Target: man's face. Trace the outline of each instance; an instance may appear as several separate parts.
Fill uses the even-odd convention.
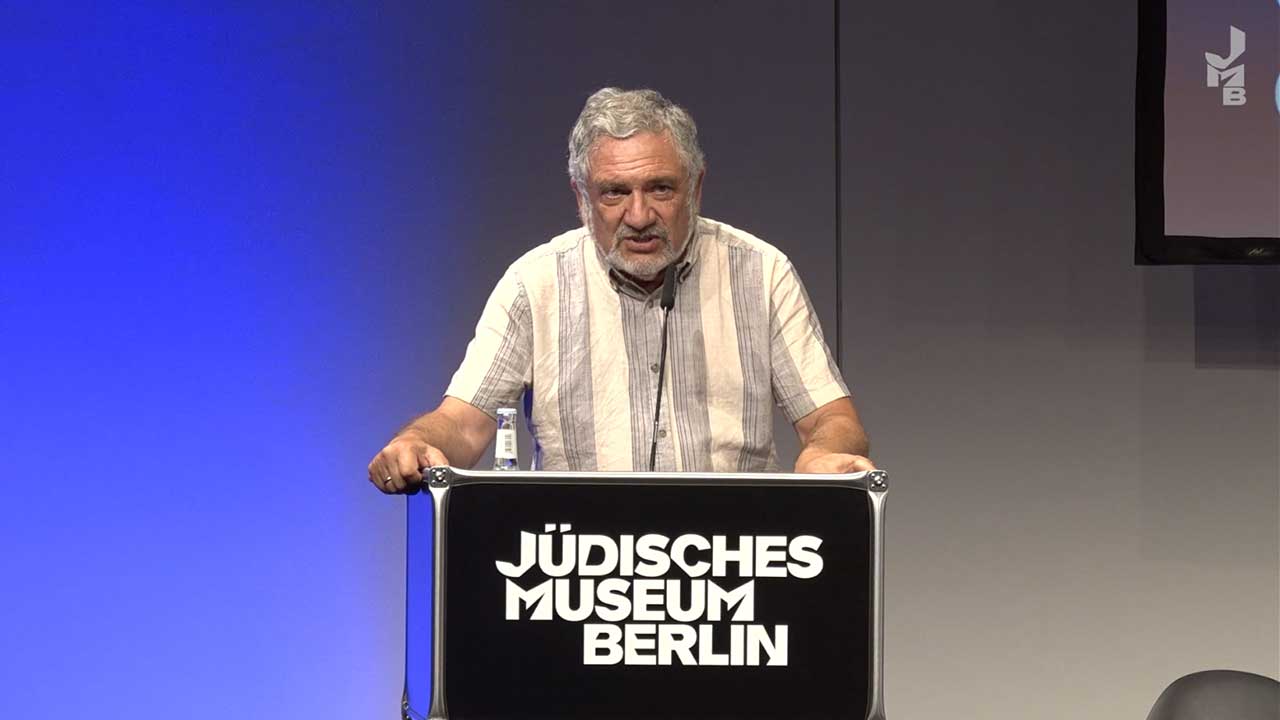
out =
[[[611,266],[639,280],[654,280],[681,253],[688,239],[696,205],[700,199],[702,177],[688,179],[669,133],[640,132],[624,140],[605,136],[596,142],[589,155],[590,173],[586,188],[577,188],[581,214],[606,260]],[[588,197],[583,208],[582,192]]]

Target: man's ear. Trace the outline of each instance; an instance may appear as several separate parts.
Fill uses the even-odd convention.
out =
[[[706,175],[706,169],[705,166],[700,173],[695,183],[694,193],[697,207],[701,207],[703,183]]]

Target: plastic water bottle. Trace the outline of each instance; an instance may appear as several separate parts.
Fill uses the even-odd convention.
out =
[[[495,470],[519,470],[518,453],[516,431],[516,421],[517,411],[512,408],[499,408],[497,412],[497,429],[493,468]]]

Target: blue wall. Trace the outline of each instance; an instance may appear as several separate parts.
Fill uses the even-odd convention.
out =
[[[3,111],[0,122],[0,542],[0,718],[40,718],[86,714],[100,717],[343,718],[392,716],[399,699],[403,620],[403,499],[381,497],[364,481],[364,464],[397,425],[434,401],[451,367],[426,353],[435,310],[422,307],[422,282],[450,229],[448,173],[462,124],[441,109],[466,104],[466,73],[449,62],[469,19],[453,9],[423,4],[226,3],[180,9],[170,2],[15,4],[0,23]]]

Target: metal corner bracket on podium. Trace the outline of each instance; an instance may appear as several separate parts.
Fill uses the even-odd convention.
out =
[[[884,508],[889,476],[883,470],[839,475],[470,471],[437,466],[426,471],[425,492],[409,497],[406,602],[406,675],[402,709],[403,720],[634,718],[756,718],[884,720],[883,643]]]

